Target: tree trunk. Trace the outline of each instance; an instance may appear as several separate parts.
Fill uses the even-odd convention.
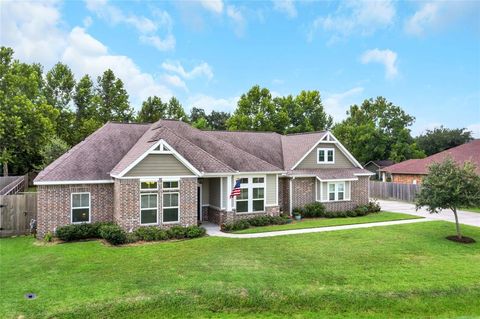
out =
[[[456,227],[457,236],[460,240],[462,237],[460,230],[460,227],[458,219],[457,210],[458,209],[454,208],[452,210],[454,214],[455,217]]]
[[[8,161],[5,161],[3,164],[3,174],[4,176],[8,176]]]

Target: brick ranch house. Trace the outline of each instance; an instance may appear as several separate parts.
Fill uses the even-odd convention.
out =
[[[324,203],[328,210],[347,210],[369,201],[368,181],[372,173],[364,169],[336,138],[329,131],[300,134],[285,135],[269,132],[201,131],[179,121],[161,120],[152,124],[137,124],[107,123],[87,138],[40,172],[34,182],[38,187],[38,236],[43,237],[46,232],[53,231],[59,226],[75,223],[103,221],[113,221],[129,232],[146,224],[167,227],[174,225],[194,225],[203,220],[219,224],[259,215],[278,215],[282,212],[289,213],[295,208],[317,201]],[[232,200],[229,195],[237,179],[241,179],[241,194]]]
[[[384,177],[386,172],[392,175],[392,182],[396,183],[411,184],[421,184],[423,179],[428,173],[428,167],[435,162],[442,162],[445,158],[449,157],[454,160],[457,164],[462,165],[468,161],[476,165],[476,171],[480,176],[480,139],[476,139],[468,143],[443,151],[422,159],[413,159],[398,163],[384,168],[380,170]]]

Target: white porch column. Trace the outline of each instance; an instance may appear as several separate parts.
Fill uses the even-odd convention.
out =
[[[228,176],[227,179],[227,195],[226,193],[227,199],[226,197],[227,203],[226,208],[228,212],[231,211],[232,211],[232,200],[230,197],[230,196],[232,189],[232,176]]]

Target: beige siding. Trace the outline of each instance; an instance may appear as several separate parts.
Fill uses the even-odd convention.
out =
[[[321,183],[322,187],[322,191],[321,189],[322,195],[321,200],[323,201],[327,201],[328,199],[328,184],[327,182],[323,182]]]
[[[191,171],[180,162],[174,155],[168,154],[149,154],[126,174],[124,175],[129,177],[142,176],[190,176],[194,175]]]
[[[315,182],[316,184],[316,198],[314,198],[318,201],[320,201],[322,197],[320,196],[322,196],[321,191],[322,191],[321,187],[321,183],[317,178]]]
[[[266,175],[266,205],[276,205],[277,203],[277,194],[278,190],[277,183],[277,175],[273,174],[268,174],[270,175]]]
[[[202,205],[208,205],[209,203],[210,197],[209,193],[210,187],[210,179],[199,179],[200,184],[201,182],[202,188]]]
[[[220,183],[221,179],[219,178],[213,178],[209,179],[209,204],[218,208],[220,208],[221,205],[220,200]]]
[[[295,169],[305,169],[326,168],[348,168],[355,167],[350,161],[335,144],[331,143],[321,143],[313,149]],[[334,148],[335,150],[334,160],[334,164],[317,164],[317,148]]]

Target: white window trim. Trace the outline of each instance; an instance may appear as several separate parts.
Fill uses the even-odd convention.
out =
[[[330,202],[340,202],[351,201],[351,192],[352,184],[350,180],[346,179],[346,180],[327,182],[327,197],[324,201],[322,198],[323,194],[323,183],[326,181],[323,181],[317,178],[318,183],[319,181],[319,185],[320,186],[316,185],[316,190],[317,192],[317,187],[320,187],[319,198],[317,195],[316,197],[316,201],[319,202],[325,203]],[[340,184],[341,182],[344,186],[344,199],[342,200],[338,200],[338,194],[335,185],[335,200],[329,200],[329,185],[332,184]],[[347,192],[347,183],[350,183],[348,188],[349,192]]]
[[[70,218],[71,224],[78,224],[87,223],[91,223],[91,193],[89,192],[74,192],[76,193],[71,193],[71,201],[70,205],[71,219]],[[89,217],[88,221],[77,222],[73,222],[73,209],[83,209],[88,208],[89,216]],[[83,194],[87,194],[89,195],[88,199],[89,197],[88,207],[73,207],[73,195],[81,195]]]
[[[165,191],[169,192],[174,191],[178,191],[180,188],[180,179],[176,178],[163,178],[162,181],[162,190]],[[164,188],[163,183],[166,182],[177,182],[178,184],[179,185],[175,188]]]
[[[140,187],[139,187],[141,192],[147,192],[158,191],[159,183],[160,182],[156,179],[151,179],[145,180],[147,179],[142,179],[138,182],[140,183]],[[152,188],[144,189],[142,187],[142,183],[145,182],[155,182],[157,183],[157,187],[156,188]]]
[[[317,164],[335,164],[335,148],[317,148],[317,154],[316,152],[317,160]],[[333,161],[328,161],[328,151],[331,151],[329,150],[333,151]],[[322,151],[320,150],[324,151],[324,161],[320,161],[319,158],[319,151]]]
[[[336,202],[347,201],[346,190],[346,182],[344,181],[342,182],[328,182],[327,185],[327,202]],[[338,189],[338,185],[343,185],[343,199],[339,200],[338,197],[338,193],[339,193]],[[330,200],[330,185],[334,185],[334,200]]]
[[[162,193],[162,224],[175,224],[179,223],[181,219],[180,216],[181,212],[180,207],[180,193],[178,192],[168,192],[166,193]],[[164,222],[164,209],[168,209],[171,208],[177,208],[178,210],[178,217],[177,221],[172,221]],[[178,196],[178,206],[164,206],[164,202],[163,197],[165,195],[171,195],[173,194],[177,194]]]
[[[141,226],[147,226],[154,225],[158,225],[158,220],[159,220],[158,215],[158,192],[142,192],[144,193],[140,193],[140,202],[139,204],[140,208],[140,212],[139,221]],[[157,214],[156,215],[156,219],[157,221],[154,223],[142,223],[142,210],[151,210],[154,208],[142,208],[141,205],[141,200],[143,195],[155,195],[157,196],[156,207]]]
[[[248,184],[243,183],[240,185],[240,189],[248,189],[248,207],[247,212],[236,212],[236,214],[248,214],[266,212],[266,195],[267,191],[266,182],[266,175],[252,175],[248,176],[243,175],[239,176],[235,176],[234,180],[245,178],[248,178]],[[263,205],[263,210],[257,211],[253,211],[253,188],[264,188]],[[253,183],[253,178],[263,178],[263,183]],[[237,198],[235,198],[234,205],[236,211],[236,206]],[[244,199],[240,201],[245,201]],[[256,199],[259,200],[261,199]]]

